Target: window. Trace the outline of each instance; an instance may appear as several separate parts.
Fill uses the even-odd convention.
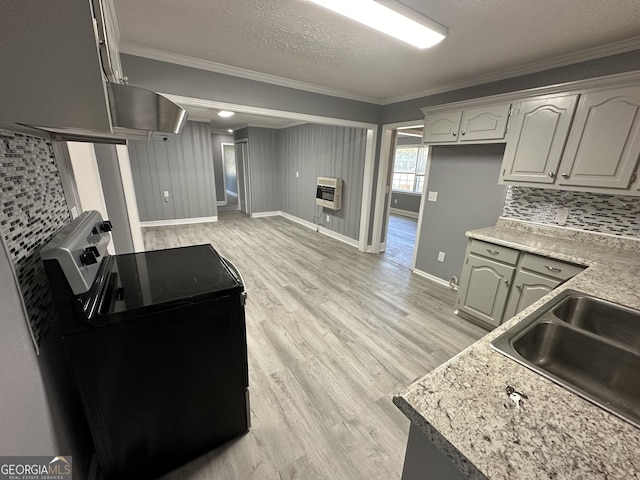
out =
[[[424,178],[426,169],[427,147],[419,146],[396,146],[395,155],[392,188],[394,190],[418,193],[422,193],[424,186]]]

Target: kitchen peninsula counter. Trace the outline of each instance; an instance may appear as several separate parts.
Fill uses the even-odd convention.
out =
[[[588,268],[494,330],[449,361],[423,377],[393,399],[394,403],[435,446],[469,478],[484,479],[584,479],[588,478],[631,479],[640,477],[640,429],[594,405],[492,349],[489,343],[566,289],[576,290],[636,309],[640,309],[640,241],[561,228],[544,226],[500,218],[496,226],[466,232],[469,237],[560,260],[584,265]],[[527,397],[518,408],[505,391],[508,385]]]

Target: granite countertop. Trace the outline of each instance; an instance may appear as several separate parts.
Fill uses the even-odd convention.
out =
[[[590,478],[625,479],[640,478],[640,429],[607,412],[490,348],[490,342],[566,289],[576,290],[640,310],[640,241],[553,227],[546,227],[501,218],[496,226],[467,232],[468,237],[515,248],[524,251],[584,265],[588,268],[447,362],[417,381],[393,399],[398,408],[461,470],[473,479],[585,479]],[[509,385],[527,396],[520,409],[508,397],[505,389]]]

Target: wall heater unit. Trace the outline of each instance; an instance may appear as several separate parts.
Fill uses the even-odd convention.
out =
[[[316,195],[316,204],[333,210],[341,210],[342,190],[342,180],[335,178],[318,177]]]

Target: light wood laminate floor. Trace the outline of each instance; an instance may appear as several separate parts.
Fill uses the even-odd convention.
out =
[[[250,219],[241,214],[225,214],[218,223],[144,229],[145,248],[152,249],[207,243],[232,260],[242,272],[249,295],[246,307],[252,426],[250,432],[166,475],[163,480],[263,479],[330,479],[343,480],[400,479],[409,422],[392,403],[392,396],[481,337],[486,331],[453,315],[454,292],[413,274],[407,269],[381,259],[279,217]]]
[[[411,267],[413,262],[413,257],[417,233],[417,219],[390,213],[388,224],[388,230],[385,250],[381,255],[386,259],[407,267]]]

